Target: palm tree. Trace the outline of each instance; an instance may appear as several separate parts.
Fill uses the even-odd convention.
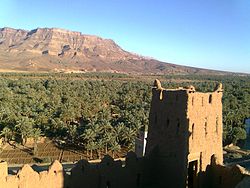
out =
[[[101,151],[104,145],[105,140],[102,138],[100,138],[96,140],[96,147],[97,153],[99,160],[101,157]]]
[[[125,127],[124,123],[122,122],[120,123],[118,123],[114,128],[114,133],[113,133],[116,140],[116,142],[120,143],[121,142],[123,138],[123,134]]]
[[[38,128],[34,128],[33,131],[32,136],[34,140],[33,155],[37,155],[37,149],[38,151],[37,143],[39,138],[41,137],[42,133],[41,134],[41,129]]]
[[[108,152],[108,145],[112,137],[113,129],[113,128],[110,123],[111,122],[106,121],[108,120],[103,120],[99,123],[100,127],[99,125],[100,128],[99,133],[103,141],[103,143],[105,146],[104,145],[105,149],[105,154],[109,153]]]
[[[125,139],[123,139],[126,145],[128,146],[129,150],[134,150],[135,138],[137,134],[136,130],[131,128],[125,127],[125,129],[123,133],[123,138]]]
[[[105,132],[102,136],[102,142],[105,148],[105,154],[109,153],[108,152],[108,148],[109,144],[113,138],[113,134],[110,130],[110,132]]]
[[[93,159],[93,151],[97,149],[98,145],[97,142],[91,141],[89,142],[88,142],[86,146],[87,150],[91,151],[90,152],[90,159]]]
[[[16,126],[15,127],[15,128],[20,135],[22,140],[22,144],[24,145],[25,143],[26,145],[27,139],[28,138],[32,136],[34,120],[27,117],[21,117],[17,122]]]
[[[88,157],[88,153],[89,149],[91,153],[91,157],[92,159],[93,142],[95,141],[96,137],[96,132],[91,128],[87,128],[89,129],[85,129],[84,133],[80,136],[84,139],[82,140],[85,140],[86,144],[85,146],[87,150],[86,149],[87,155]]]
[[[112,157],[114,158],[115,157],[115,153],[119,151],[120,151],[121,147],[114,139],[111,143],[110,148],[110,149],[112,152]]]
[[[13,131],[8,127],[4,127],[0,134],[0,136],[4,137],[4,142],[8,142],[13,139]]]

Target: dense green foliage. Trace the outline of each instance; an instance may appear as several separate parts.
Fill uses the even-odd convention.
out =
[[[134,139],[139,129],[148,125],[148,120],[151,96],[151,84],[146,81],[139,81],[126,75],[106,74],[95,75],[69,74],[11,74],[2,74],[0,78],[0,125],[1,135],[5,141],[15,140],[17,142],[25,142],[27,138],[32,137],[37,140],[40,135],[45,135],[68,145],[83,147],[92,155],[92,151],[96,151],[99,156],[102,151],[106,153],[109,151],[116,152],[125,147],[131,149],[133,149]],[[223,100],[224,143],[236,142],[239,139],[245,139],[244,120],[250,116],[250,77],[200,77],[188,77],[162,77],[164,87],[171,87],[184,86],[192,84],[200,91],[211,91],[215,86],[216,82],[221,81],[224,85],[225,90]]]
[[[144,125],[148,125],[148,116],[151,96],[150,85],[140,82],[100,81],[102,80],[90,81],[59,79],[32,79],[24,78],[16,80],[2,78],[0,81],[0,113],[1,135],[7,140],[15,140],[18,142],[24,142],[29,137],[37,138],[37,136],[42,134],[61,141],[65,141],[69,145],[82,145],[90,151],[103,149],[107,150],[116,151],[123,147],[133,148],[134,139],[139,129]]]

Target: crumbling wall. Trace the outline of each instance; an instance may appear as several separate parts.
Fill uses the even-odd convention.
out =
[[[129,187],[132,188],[136,188],[141,187],[146,182],[141,180],[145,174],[143,174],[143,167],[144,159],[138,159],[134,153],[128,153],[125,162],[124,167],[121,161],[114,161],[114,159],[108,156],[104,157],[102,161],[98,164],[91,164],[84,160],[80,160],[74,168],[73,168],[69,177],[68,187],[73,188],[79,188],[83,187],[90,188],[114,188],[112,187],[121,188],[125,188]]]
[[[1,173],[0,180],[0,187],[3,188],[42,188],[40,187],[47,188],[63,188],[64,186],[64,172],[61,164],[57,161],[55,161],[50,167],[48,171],[44,171],[39,173],[35,171],[28,165],[24,165],[17,175],[7,175],[9,174],[2,175]],[[0,167],[0,171],[7,171],[7,165]]]
[[[218,163],[219,161],[213,156],[211,160],[211,164],[208,165],[206,171],[202,174],[206,176],[206,181],[203,182],[203,186],[202,184],[201,187],[205,187],[226,188],[235,188],[236,186],[241,187],[250,187],[250,183],[249,178],[250,180],[250,175],[248,171],[244,168],[239,165],[230,166],[230,167],[222,165]]]
[[[163,186],[155,181],[151,181],[154,175],[159,176],[161,171],[159,170],[147,172],[147,165],[154,165],[152,160],[149,164],[148,158],[137,158],[134,153],[129,153],[127,157],[124,166],[121,161],[116,161],[107,155],[100,163],[93,164],[81,159],[71,171],[71,174],[66,174],[63,169],[61,164],[56,160],[50,167],[48,171],[43,171],[39,173],[35,171],[28,165],[24,165],[20,171],[15,175],[7,175],[7,166],[6,162],[0,163],[0,187],[3,188],[83,188],[140,188],[145,188],[150,187],[159,188]],[[204,181],[199,185],[204,188],[208,188],[212,187],[217,188],[250,187],[250,177],[248,172],[242,167],[238,165],[231,167],[226,167],[217,163],[213,162],[207,166],[206,172],[200,172],[198,175],[200,180],[202,177]],[[165,183],[165,187],[170,187],[171,178],[159,180]]]
[[[100,163],[92,164],[84,160],[80,160],[76,165],[71,171],[71,174],[66,174],[63,169],[62,165],[57,161],[56,161],[50,166],[48,171],[43,171],[39,173],[35,171],[27,164],[23,166],[19,172],[15,175],[7,175],[7,166],[6,162],[0,164],[0,187],[3,188],[82,188],[84,185],[84,188],[128,188],[126,187],[135,188],[144,187],[145,183],[147,183],[147,178],[143,172],[143,167],[144,159],[138,159],[134,153],[128,153],[124,166],[121,161],[114,161],[114,159],[109,156],[104,157]]]

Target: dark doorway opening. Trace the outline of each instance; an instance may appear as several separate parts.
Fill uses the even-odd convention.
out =
[[[188,167],[188,188],[195,188],[197,175],[198,167],[198,160],[193,161],[189,162]]]

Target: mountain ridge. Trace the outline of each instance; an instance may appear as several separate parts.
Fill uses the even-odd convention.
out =
[[[127,51],[123,49],[111,39],[105,39],[95,35],[87,35],[77,31],[72,31],[59,28],[38,28],[31,30],[16,29],[5,27],[0,29],[0,61],[1,71],[7,70],[14,71],[43,72],[91,72],[95,71],[106,72],[131,73],[136,74],[232,74],[224,71],[218,71],[198,68],[178,65],[163,62]]]

